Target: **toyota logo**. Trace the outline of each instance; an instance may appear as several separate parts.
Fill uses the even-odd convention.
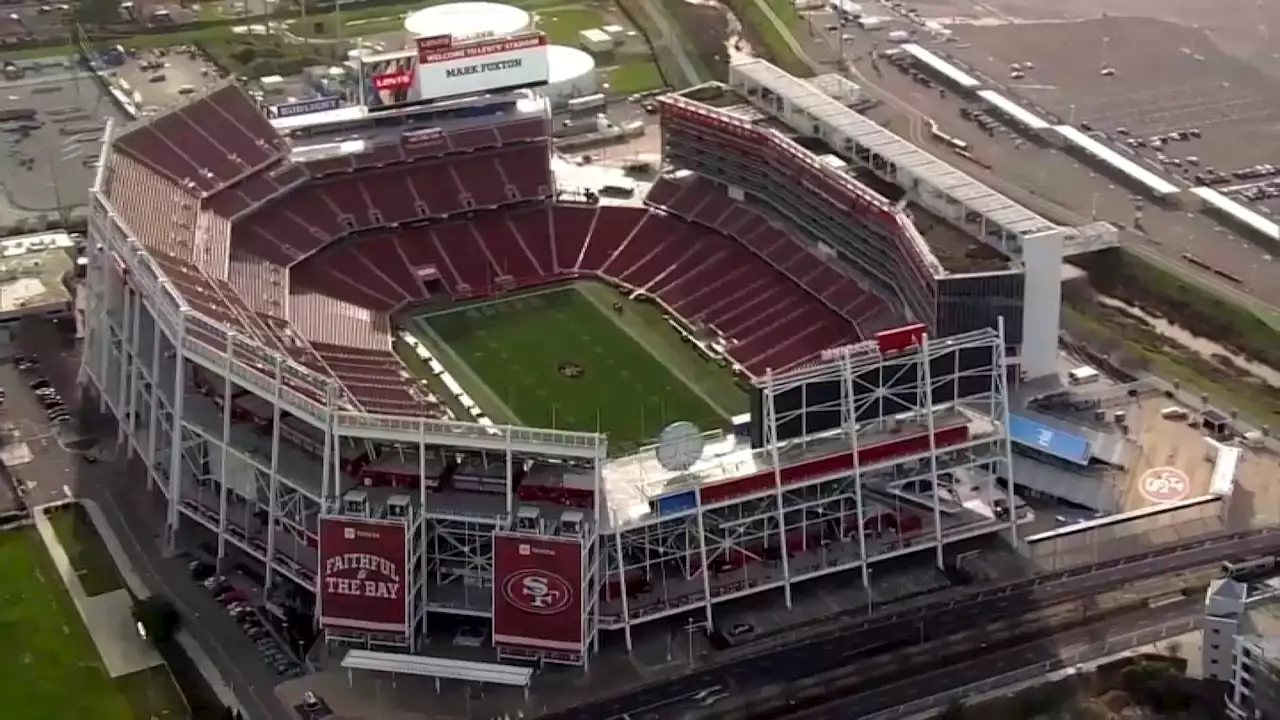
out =
[[[576,597],[574,589],[565,579],[554,573],[536,569],[527,569],[512,573],[502,582],[502,594],[508,603],[526,612],[542,615],[556,615],[570,607]]]

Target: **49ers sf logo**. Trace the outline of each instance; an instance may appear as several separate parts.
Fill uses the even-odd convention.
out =
[[[567,609],[574,601],[574,589],[564,578],[543,570],[527,569],[512,573],[503,581],[502,592],[505,599],[511,604],[521,610],[540,615],[555,615]]]

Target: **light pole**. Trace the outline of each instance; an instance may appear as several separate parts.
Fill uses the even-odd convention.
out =
[[[687,635],[687,649],[688,657],[687,662],[690,667],[694,664],[694,636],[696,632],[703,631],[709,628],[709,624],[705,621],[697,621],[690,619],[685,626],[685,630]]]
[[[65,227],[67,223],[67,216],[66,207],[59,183],[58,169],[59,163],[68,162],[81,157],[81,152],[78,144],[74,138],[68,138],[61,143],[51,156],[48,163],[48,167],[50,175],[50,181],[56,205],[56,210],[61,225]]]

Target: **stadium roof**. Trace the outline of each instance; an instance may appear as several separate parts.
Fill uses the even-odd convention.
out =
[[[795,107],[845,134],[875,152],[893,160],[898,166],[969,209],[982,215],[1008,231],[1024,237],[1057,229],[1057,225],[994,190],[822,93],[804,80],[796,78],[766,61],[754,59],[733,63],[734,71],[783,96]]]

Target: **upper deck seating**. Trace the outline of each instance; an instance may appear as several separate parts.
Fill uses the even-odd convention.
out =
[[[678,182],[663,178],[658,181],[646,198],[646,202],[733,237],[787,275],[828,306],[858,325],[863,336],[872,334],[863,325],[873,319],[883,319],[885,328],[901,323],[901,319],[882,298],[867,291],[857,280],[816,254],[815,250],[793,237],[754,209],[732,199],[719,186],[700,178],[690,177]]]

